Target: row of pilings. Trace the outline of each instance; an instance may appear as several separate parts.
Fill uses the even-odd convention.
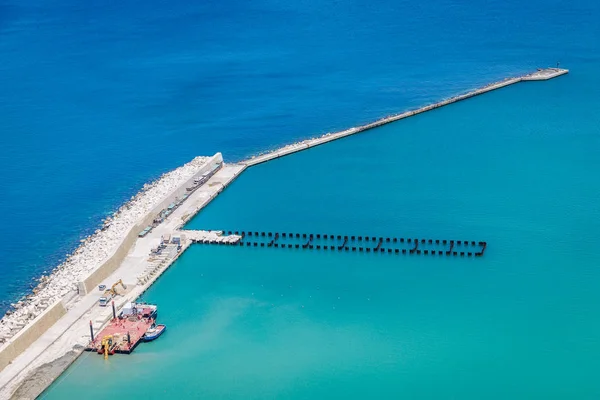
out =
[[[482,257],[488,244],[484,241],[436,239],[403,238],[348,235],[318,234],[310,233],[290,233],[247,231],[222,231],[228,235],[234,234],[242,237],[238,242],[228,244],[249,247],[321,250],[372,253],[407,254],[441,256]],[[217,243],[217,242],[204,239],[203,243]]]

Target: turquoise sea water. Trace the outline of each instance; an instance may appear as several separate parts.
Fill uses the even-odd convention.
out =
[[[597,316],[600,256],[595,245],[600,236],[599,183],[595,176],[600,167],[597,103],[593,96],[600,88],[594,70],[583,67],[566,77],[543,83],[524,83],[272,162],[248,170],[188,225],[192,228],[309,232],[481,240],[489,242],[485,257],[476,259],[439,258],[193,245],[143,298],[161,305],[160,320],[168,325],[168,332],[155,343],[141,345],[132,356],[111,357],[108,362],[95,355],[85,355],[43,395],[46,399],[64,398],[76,392],[89,399],[119,396],[125,389],[141,397],[256,399],[274,398],[545,399],[596,399],[600,394],[600,385],[595,377],[600,364],[600,321]]]
[[[0,0],[0,182],[1,236],[16,239],[0,241],[0,314],[19,296],[29,292],[31,280],[58,264],[64,255],[75,248],[82,237],[94,231],[102,219],[138,191],[145,182],[198,156],[221,151],[228,160],[238,160],[260,151],[328,131],[339,130],[455,94],[489,82],[559,62],[577,72],[599,69],[599,4],[594,1],[567,2],[560,0],[458,2],[454,0],[365,2],[358,0],[335,2],[264,0],[245,2],[234,0],[193,2],[147,0],[116,3],[104,0],[88,3],[72,0]],[[579,93],[588,91],[588,81],[581,80],[582,86],[569,86],[576,94],[569,107],[578,107]]]
[[[0,166],[2,223],[0,227],[0,312],[29,289],[30,280],[53,266],[106,216],[150,179],[199,155],[221,151],[230,162],[302,138],[349,127],[440,99],[489,82],[559,62],[572,73],[550,82],[524,83],[250,169],[188,225],[193,228],[309,232],[487,241],[489,246],[481,260],[194,246],[149,290],[144,299],[158,303],[168,330],[158,341],[140,346],[133,355],[111,357],[108,362],[92,354],[83,355],[42,397],[47,399],[108,397],[265,399],[348,398],[465,399],[599,399],[600,322],[598,316],[599,212],[600,94],[600,5],[594,1],[460,2],[451,0],[321,3],[304,1],[108,2],[81,3],[70,0],[0,0]]]

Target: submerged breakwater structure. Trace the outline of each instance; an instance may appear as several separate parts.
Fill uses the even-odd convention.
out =
[[[372,236],[321,234],[264,232],[254,231],[218,231],[224,233],[216,238],[206,236],[192,239],[192,243],[235,245],[249,247],[292,249],[302,249],[332,251],[336,251],[414,255],[477,257],[483,256],[487,246],[487,242],[481,241],[411,238],[407,237],[382,237]]]
[[[372,123],[300,142],[233,164],[224,163],[220,152],[211,157],[199,157],[148,185],[102,224],[92,236],[85,238],[77,249],[67,256],[67,261],[56,267],[49,276],[43,276],[32,294],[15,303],[13,307],[0,321],[0,398],[9,398],[16,389],[42,366],[50,364],[73,349],[78,352],[88,345],[90,320],[93,332],[99,332],[110,320],[110,310],[97,304],[102,294],[97,288],[121,280],[127,284],[128,290],[115,298],[115,307],[121,307],[128,302],[134,301],[150,287],[161,275],[192,243],[214,243],[254,247],[417,255],[482,257],[488,244],[484,241],[365,236],[297,233],[198,231],[186,231],[181,228],[221,192],[247,168],[255,165],[393,122],[523,81],[534,81],[551,79],[568,73],[565,69],[551,68],[514,78],[509,78],[445,100],[410,111],[380,119]],[[45,379],[48,385],[69,365],[64,363]]]

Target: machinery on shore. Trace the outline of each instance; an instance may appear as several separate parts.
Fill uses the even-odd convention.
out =
[[[128,289],[127,288],[125,284],[123,283],[122,279],[118,279],[120,280],[113,284],[111,288],[105,291],[105,296],[111,295],[109,296],[113,297],[115,296],[119,293],[116,290],[117,286],[121,285],[124,290]]]
[[[106,290],[103,295],[100,299],[99,301],[99,305],[103,307],[107,305],[111,299],[119,294],[116,289],[120,284],[124,291],[128,287],[123,283],[122,279],[118,279],[120,280],[113,284],[111,288]]]

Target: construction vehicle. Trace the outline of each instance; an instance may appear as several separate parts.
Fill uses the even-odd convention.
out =
[[[124,290],[128,289],[121,279],[120,280],[113,284],[111,288],[105,291],[104,295],[108,297],[108,296],[113,297],[119,294],[116,290],[117,286],[120,285],[121,285]]]
[[[114,297],[119,294],[116,290],[117,286],[121,285],[124,290],[126,290],[127,286],[125,285],[121,279],[120,280],[113,284],[111,288],[106,290],[104,293],[104,295],[100,298],[99,302],[100,306],[107,306],[110,300]]]

